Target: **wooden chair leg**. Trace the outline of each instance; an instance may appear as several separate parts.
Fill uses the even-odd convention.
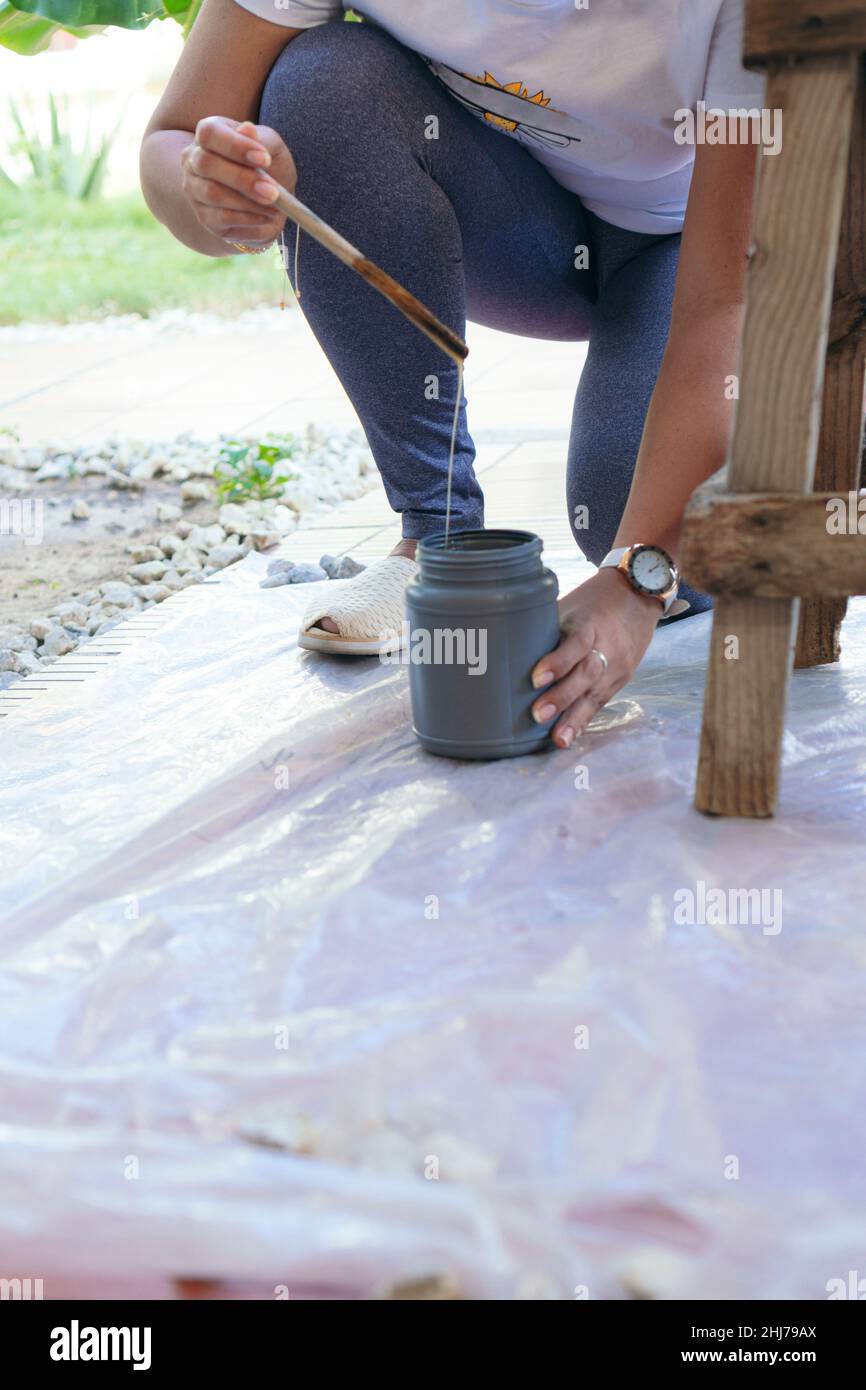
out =
[[[783,150],[778,156],[759,155],[753,238],[740,368],[740,395],[728,466],[728,488],[733,492],[807,492],[813,489],[820,422],[818,407],[825,361],[854,106],[861,60],[853,54],[771,67],[765,94],[766,106],[783,111]],[[796,599],[719,598],[715,608],[695,800],[698,809],[711,814],[769,816],[776,805],[787,687],[793,656],[798,603]]]
[[[860,78],[855,108],[845,207],[843,214],[824,386],[822,423],[815,479],[815,490],[844,496],[860,487],[866,412],[866,60],[860,65]],[[802,599],[795,659],[797,668],[838,661],[840,653],[840,630],[847,606],[847,599],[816,596]]]

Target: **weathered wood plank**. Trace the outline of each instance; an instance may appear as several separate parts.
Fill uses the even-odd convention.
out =
[[[774,60],[784,60],[791,57],[812,58],[818,55],[866,50],[866,8],[861,0],[746,0],[744,43],[744,59],[746,66],[762,66]]]
[[[740,395],[734,428],[728,475],[730,491],[806,491],[812,488],[820,424],[820,408],[842,208],[846,182],[852,111],[859,70],[857,58],[829,58],[772,73],[767,84],[767,105],[783,109],[783,147],[779,156],[759,156],[754,227],[747,283],[748,308],[743,333],[740,366]]]
[[[842,494],[858,489],[863,452],[866,409],[866,61],[862,61],[854,114],[846,194],[836,271],[824,387],[821,428],[814,485],[822,491],[837,491]],[[801,604],[794,666],[801,668],[838,660],[841,648],[840,631],[847,607],[847,598],[833,596],[834,590],[821,584],[821,592],[805,596]]]
[[[819,432],[822,386],[859,60],[852,55],[770,70],[765,103],[783,111],[783,147],[780,155],[759,157],[753,239],[740,367],[740,396],[727,467],[731,492],[807,492],[812,490]],[[771,815],[776,802],[788,680],[792,664],[798,599],[721,598],[715,608],[695,798],[697,808],[708,813],[755,816]],[[734,638],[739,655],[727,656]]]
[[[787,598],[816,593],[838,596],[866,593],[866,504],[860,510],[857,497],[841,493],[779,494],[722,494],[698,490],[689,506],[683,536],[680,560],[684,579],[696,589],[717,596]]]
[[[780,759],[781,719],[785,706],[799,600],[721,598],[715,604],[696,795],[696,808],[708,814],[765,817],[772,815],[777,802]]]

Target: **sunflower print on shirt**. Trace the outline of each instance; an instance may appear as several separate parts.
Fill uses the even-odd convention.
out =
[[[525,143],[551,148],[564,148],[582,141],[579,124],[574,118],[552,106],[549,97],[540,89],[534,92],[521,80],[501,82],[486,69],[482,75],[460,72],[442,63],[426,59],[430,68],[456,99],[487,123]]]

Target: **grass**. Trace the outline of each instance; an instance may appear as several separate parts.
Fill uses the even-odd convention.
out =
[[[69,322],[100,318],[110,314],[138,313],[146,316],[166,308],[217,312],[228,316],[260,303],[278,303],[284,279],[276,253],[215,259],[198,255],[174,240],[155,220],[138,194],[86,203],[70,201],[55,193],[20,191],[0,184],[0,325],[29,321]]]

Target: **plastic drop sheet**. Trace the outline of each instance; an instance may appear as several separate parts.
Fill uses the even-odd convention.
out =
[[[36,680],[8,688],[2,708],[2,928],[0,938],[0,1261],[4,1273],[261,1279],[318,1296],[363,1297],[394,1282],[448,1273],[471,1298],[826,1298],[827,1281],[866,1269],[866,1059],[864,857],[866,830],[866,604],[851,604],[841,665],[796,674],[792,683],[779,818],[766,822],[703,819],[691,806],[709,616],[660,630],[640,671],[572,750],[486,764],[433,759],[413,740],[406,668],[299,652],[294,635],[308,588],[259,589],[267,560],[253,555],[211,583],[168,600],[152,633],[117,629],[117,655],[98,673],[36,692]],[[765,889],[763,920],[700,921],[701,891]],[[87,655],[83,650],[51,668],[58,677]]]

